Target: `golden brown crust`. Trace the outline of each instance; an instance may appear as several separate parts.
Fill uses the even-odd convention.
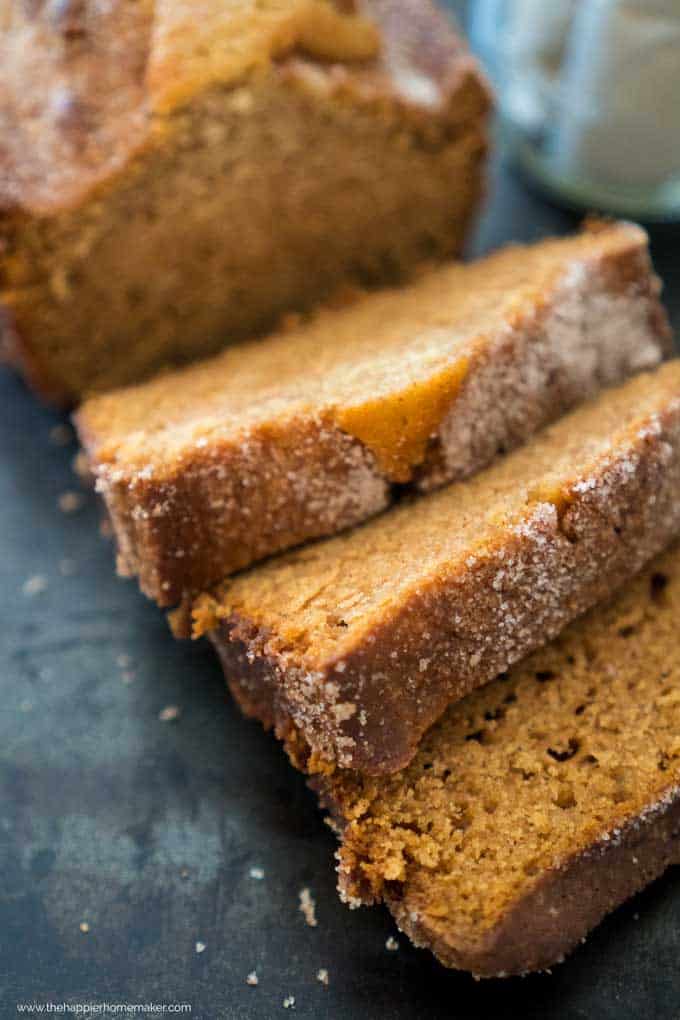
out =
[[[137,387],[86,402],[76,421],[118,536],[121,573],[138,576],[143,590],[162,605],[171,605],[261,558],[363,521],[394,500],[394,482],[424,490],[474,474],[498,454],[526,441],[539,428],[599,389],[658,362],[669,334],[642,231],[628,224],[592,227],[587,233],[522,249],[512,248],[467,267],[453,266],[425,274],[412,287],[365,297],[344,308],[318,312],[312,321],[257,343],[233,347],[217,359]],[[302,377],[299,364],[310,364]]]
[[[294,51],[306,54],[317,60],[347,63],[364,63],[378,59],[380,51],[380,33],[372,22],[324,0],[266,0],[254,3],[249,0],[227,5],[220,0],[200,0],[185,4],[180,0],[156,0],[154,23],[146,79],[151,107],[155,113],[166,114],[185,104],[197,93],[216,84],[229,85]]]
[[[119,173],[144,145],[162,142],[164,127],[155,121],[154,113],[172,114],[200,91],[232,83],[278,59],[297,51],[323,62],[349,63],[345,85],[359,98],[400,102],[416,111],[438,111],[464,122],[487,102],[478,68],[453,30],[429,0],[400,0],[397,4],[376,0],[362,0],[360,16],[338,12],[329,0],[269,0],[264,4],[244,0],[240,6],[215,0],[202,0],[201,7],[176,0],[144,0],[140,3],[63,0],[55,5],[12,5],[0,19],[3,30],[0,41],[0,208],[46,215],[81,203],[90,189]],[[457,92],[469,103],[447,112],[447,102]],[[324,39],[340,47],[336,53],[324,53]],[[314,38],[321,40],[315,53]]]
[[[246,711],[257,714],[266,703],[266,720],[285,733],[291,718],[318,757],[374,774],[398,770],[412,758],[422,733],[455,701],[558,633],[569,621],[618,587],[666,544],[680,528],[680,388],[677,362],[656,373],[660,383],[658,407],[637,413],[637,400],[655,392],[655,378],[641,379],[600,400],[601,407],[634,405],[606,449],[572,464],[564,477],[554,476],[546,486],[537,475],[525,505],[489,529],[481,523],[470,544],[421,568],[404,558],[398,571],[415,571],[400,597],[385,598],[386,586],[372,571],[386,569],[392,555],[380,532],[401,532],[408,520],[415,526],[422,518],[421,505],[393,513],[343,540],[335,539],[321,547],[319,565],[313,554],[290,557],[238,579],[204,607],[201,627],[215,627],[210,636],[219,649],[229,686]],[[338,629],[328,618],[324,596],[359,559],[366,564],[361,584],[367,595],[351,595],[355,581],[335,599],[348,606],[335,612],[357,621]],[[577,411],[552,430],[556,445],[579,431]],[[465,499],[463,484],[431,499],[432,514],[442,503]],[[511,455],[498,470],[511,477],[518,455]],[[335,550],[332,570],[325,572],[323,556]],[[520,453],[523,463],[539,446],[535,442]],[[376,559],[370,552],[371,541],[385,546]],[[280,603],[279,584],[288,592],[285,609]]]

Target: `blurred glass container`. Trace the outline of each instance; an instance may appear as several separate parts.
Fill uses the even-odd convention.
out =
[[[680,0],[474,0],[472,7],[472,39],[496,88],[505,137],[518,161],[552,193],[577,206],[655,220],[680,219]]]

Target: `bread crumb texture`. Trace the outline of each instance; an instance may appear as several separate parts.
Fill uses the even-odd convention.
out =
[[[509,963],[498,948],[515,917],[523,916],[526,931],[514,930],[517,952],[511,964],[517,971],[550,964],[541,941],[545,925],[564,928],[560,955],[578,941],[588,930],[569,927],[575,904],[565,895],[551,894],[551,884],[559,888],[560,878],[588,859],[595,870],[571,894],[596,901],[600,916],[618,902],[599,903],[600,888],[607,886],[607,852],[635,838],[619,867],[634,873],[625,892],[630,895],[658,873],[646,857],[642,831],[678,798],[680,775],[680,658],[676,633],[680,609],[680,546],[674,545],[608,606],[596,609],[570,627],[556,641],[451,708],[426,735],[412,763],[400,773],[377,779],[342,770],[322,782],[323,797],[342,826],[339,869],[341,895],[351,901],[387,900],[404,929],[450,964],[495,973]],[[668,834],[663,864],[678,858],[678,850]],[[532,903],[532,911],[522,914],[522,903]]]

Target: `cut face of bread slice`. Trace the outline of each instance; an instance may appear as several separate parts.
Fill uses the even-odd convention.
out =
[[[139,379],[168,365],[214,353],[228,341],[269,329],[282,312],[311,305],[345,283],[376,283],[398,278],[422,260],[458,253],[481,190],[489,95],[480,71],[442,12],[427,0],[362,0],[350,5],[323,0],[205,0],[191,4],[170,0],[104,3],[84,0],[76,4],[9,4],[0,13],[0,334],[6,350],[43,394],[66,402]]]
[[[569,621],[612,592],[680,532],[680,361],[671,361],[654,373],[644,374],[575,411],[478,476],[400,506],[348,534],[304,548],[226,581],[214,594],[198,599],[194,609],[195,633],[210,631],[222,658],[228,683],[245,710],[285,733],[291,718],[317,758],[375,773],[394,771],[409,762],[424,731],[454,702],[557,634]]]
[[[424,738],[415,758],[402,773],[377,779],[341,771],[315,782],[340,827],[339,880],[342,896],[353,904],[385,899],[401,927],[419,945],[429,947],[444,964],[487,976],[514,974],[545,968],[560,960],[607,913],[680,859],[680,662],[677,633],[680,610],[680,547],[676,547],[655,562],[611,604],[594,610],[563,633],[558,640],[448,710]]]
[[[424,490],[475,473],[499,452],[517,446],[544,424],[597,391],[659,361],[668,333],[642,230],[631,224],[597,225],[574,237],[511,248],[469,265],[454,265],[427,273],[410,287],[365,296],[344,307],[321,311],[310,321],[263,340],[233,347],[215,359],[135,387],[88,401],[77,415],[78,429],[117,534],[120,572],[139,576],[143,591],[165,606],[269,555],[363,521],[391,503],[396,483]]]

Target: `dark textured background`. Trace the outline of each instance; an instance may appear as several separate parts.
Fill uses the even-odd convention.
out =
[[[55,446],[48,437],[58,418],[37,406],[13,375],[0,374],[0,555],[2,563],[0,661],[0,1017],[16,1016],[16,1001],[187,1001],[202,1020],[283,1016],[283,997],[294,995],[298,1017],[369,1018],[594,1018],[677,1019],[680,1015],[680,882],[673,871],[610,918],[554,975],[481,983],[439,967],[427,952],[414,950],[401,935],[399,952],[387,952],[385,941],[395,928],[383,908],[350,913],[336,900],[333,864],[334,842],[303,783],[272,739],[241,718],[225,694],[219,670],[206,646],[173,643],[161,615],[113,571],[111,545],[98,535],[98,512],[92,495],[75,514],[58,510],[58,495],[77,487],[69,466],[76,448]],[[497,170],[474,250],[572,228],[575,219],[544,203],[508,172]],[[664,278],[676,328],[680,328],[680,274],[678,229],[655,230],[652,251]],[[317,901],[318,928],[308,928],[298,910],[298,891],[308,885]],[[22,592],[26,579],[44,576],[47,588],[33,597]],[[182,708],[177,723],[160,722],[157,713],[169,704]],[[314,978],[320,966],[330,971],[327,989]],[[250,970],[258,969],[259,987],[244,984]],[[248,877],[252,866],[264,868],[264,881]],[[207,944],[201,956],[195,952],[196,940]]]

